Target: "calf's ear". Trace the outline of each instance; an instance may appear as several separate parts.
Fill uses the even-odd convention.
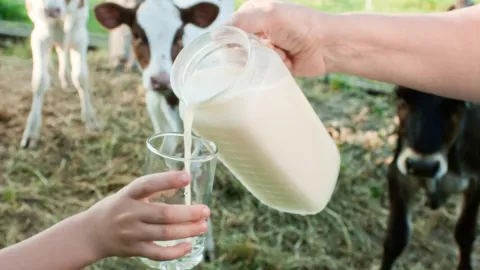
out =
[[[110,30],[118,27],[123,24],[130,26],[133,24],[135,13],[133,9],[123,7],[114,3],[109,2],[96,5],[94,9],[94,13],[95,17],[100,24],[104,27]]]
[[[187,9],[181,9],[181,15],[182,21],[186,24],[190,23],[196,26],[201,28],[205,28],[212,24],[218,16],[219,12],[219,7],[216,5],[211,3],[201,2]]]

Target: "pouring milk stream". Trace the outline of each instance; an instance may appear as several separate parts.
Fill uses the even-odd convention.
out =
[[[238,28],[224,26],[216,28],[194,40],[181,51],[173,64],[171,82],[173,90],[180,101],[180,114],[184,122],[185,168],[189,173],[191,154],[191,136],[193,131],[198,135],[215,143],[218,148],[220,160],[253,195],[264,204],[279,211],[297,214],[315,214],[323,210],[330,200],[336,185],[340,164],[340,155],[336,145],[292,76],[278,55],[255,37],[247,34]],[[191,203],[190,185],[185,188],[186,205]]]
[[[183,98],[181,99],[185,105],[182,111],[182,116],[184,132],[184,151],[185,170],[190,173],[191,160],[192,154],[192,129],[196,108],[211,98],[219,94],[219,90],[213,87],[210,87],[212,80],[223,80],[225,85],[231,81],[228,74],[235,74],[241,71],[233,67],[224,67],[222,68],[214,68],[197,72],[190,80],[187,84],[183,92]],[[185,187],[185,201],[187,205],[191,205],[191,189],[190,184]],[[224,75],[219,77],[218,75]],[[203,89],[200,91],[197,89]]]

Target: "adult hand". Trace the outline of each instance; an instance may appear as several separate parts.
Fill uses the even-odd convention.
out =
[[[159,203],[150,203],[147,199],[157,192],[182,188],[190,182],[190,178],[186,172],[167,172],[144,176],[137,179],[115,194],[97,203],[85,212],[85,217],[88,221],[88,235],[100,257],[118,256],[123,257],[137,256],[159,261],[176,259],[185,255],[190,252],[192,247],[190,243],[186,242],[169,247],[163,247],[156,245],[152,241],[165,241],[197,236],[207,232],[207,224],[206,219],[211,215],[208,207],[204,205],[170,205]]]
[[[323,51],[321,45],[322,34],[321,30],[322,24],[319,20],[322,13],[310,8],[290,3],[274,0],[250,0],[242,5],[234,14],[226,24],[237,27],[249,33],[254,34],[265,40],[267,44],[275,50],[282,58],[284,62],[294,75],[299,76],[316,76],[323,75],[326,71]]]

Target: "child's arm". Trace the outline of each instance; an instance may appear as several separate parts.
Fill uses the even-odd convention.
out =
[[[9,269],[28,270],[32,269],[41,270],[76,270],[81,269],[88,265],[102,258],[95,246],[90,240],[89,232],[85,217],[85,213],[81,213],[64,220],[42,232],[24,241],[4,249],[0,251],[0,269],[11,270]]]
[[[191,244],[187,242],[170,247],[162,247],[155,245],[153,241],[180,239],[204,234],[207,230],[206,220],[210,214],[208,207],[201,205],[170,205],[155,203],[148,203],[144,199],[160,191],[182,188],[189,183],[190,179],[186,173],[178,172],[170,172],[148,175],[137,179],[117,193],[102,200],[86,211],[66,219],[44,231],[24,241],[4,249],[0,251],[0,270],[78,270],[103,258],[113,256],[127,257],[134,256],[145,257],[154,260],[172,260],[183,256],[192,250]]]

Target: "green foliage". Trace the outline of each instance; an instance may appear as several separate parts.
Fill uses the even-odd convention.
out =
[[[24,21],[29,19],[28,18],[23,3],[23,2],[18,1],[4,0],[0,0],[0,20],[1,20]]]
[[[390,1],[373,0],[374,12],[387,13],[419,13],[441,11],[445,10],[449,5],[453,3],[453,0],[388,0]],[[307,6],[327,12],[335,13],[364,11],[365,5],[365,0],[288,0],[291,2]],[[236,0],[236,7],[238,8],[242,4],[246,2],[246,0]]]

